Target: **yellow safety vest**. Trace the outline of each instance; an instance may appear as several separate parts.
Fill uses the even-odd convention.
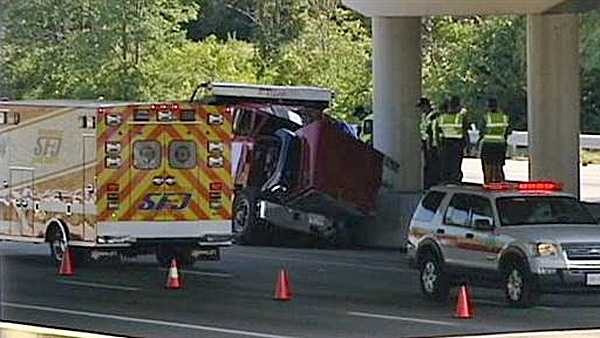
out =
[[[440,115],[438,119],[438,125],[441,130],[443,138],[450,139],[461,139],[464,137],[463,128],[465,113],[461,111],[462,112],[456,113],[445,113]]]
[[[507,115],[501,112],[488,112],[485,117],[486,119],[486,132],[483,138],[483,142],[496,143],[506,143],[506,137],[505,139],[507,129],[509,126],[509,119]]]

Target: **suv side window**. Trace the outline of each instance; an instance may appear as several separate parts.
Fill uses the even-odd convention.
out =
[[[492,206],[491,201],[487,198],[481,196],[477,196],[473,195],[471,198],[471,226],[475,225],[475,221],[483,219],[489,220],[490,224],[494,225],[494,219]]]
[[[465,227],[469,227],[470,223],[470,217],[469,210],[470,212],[469,198],[470,196],[466,194],[455,194],[452,198],[446,212],[444,220],[445,224],[449,225]]]
[[[414,217],[415,221],[428,222],[432,221],[442,201],[445,196],[445,193],[437,191],[431,191],[423,198],[420,204],[415,213]]]

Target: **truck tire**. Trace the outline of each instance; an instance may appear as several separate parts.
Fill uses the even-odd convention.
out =
[[[502,270],[503,272],[503,277],[504,291],[507,303],[512,307],[525,308],[533,306],[538,302],[541,295],[537,287],[534,276],[529,270],[524,262],[520,260],[510,260]]]
[[[448,300],[450,288],[448,278],[444,270],[443,264],[438,256],[429,251],[426,251],[420,259],[419,271],[420,271],[419,277],[422,292],[425,297],[436,302],[444,302]]]
[[[256,198],[256,195],[252,190],[246,189],[235,194],[233,210],[233,230],[235,237],[235,243],[242,245],[259,245],[264,244],[265,240],[266,232],[261,230],[261,225],[258,219],[258,202]]]

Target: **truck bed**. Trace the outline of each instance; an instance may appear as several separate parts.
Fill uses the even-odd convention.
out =
[[[294,186],[289,195],[287,205],[296,209],[333,216],[348,215],[358,216],[371,214],[374,210],[378,192],[382,182],[383,162],[384,156],[370,146],[365,144],[339,129],[332,120],[324,119],[307,125],[295,132],[302,140],[302,159],[300,180]]]

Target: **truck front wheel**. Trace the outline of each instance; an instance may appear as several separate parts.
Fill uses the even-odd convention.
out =
[[[257,228],[259,227],[257,216],[258,207],[256,198],[254,193],[248,190],[237,192],[234,201],[234,207],[233,230],[235,237],[236,243],[243,245],[259,245],[260,234]]]

